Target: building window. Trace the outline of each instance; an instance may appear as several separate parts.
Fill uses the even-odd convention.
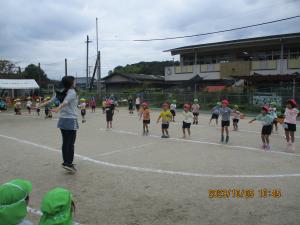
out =
[[[289,57],[287,58],[292,59],[298,59],[300,56],[300,49],[298,48],[290,48],[288,52],[290,53],[288,53]]]
[[[206,64],[215,64],[220,63],[229,62],[230,60],[228,55],[209,55],[205,56],[198,56],[197,59],[196,64],[201,64],[199,65]]]
[[[185,55],[181,56],[183,57],[183,65],[194,65],[194,56],[192,55]]]

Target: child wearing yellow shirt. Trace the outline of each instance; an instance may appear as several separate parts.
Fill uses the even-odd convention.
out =
[[[169,105],[168,103],[164,103],[162,107],[163,110],[161,112],[157,120],[157,123],[159,123],[160,119],[162,120],[162,124],[161,128],[162,130],[162,134],[161,138],[169,138],[168,127],[169,129],[169,124],[172,119],[172,114],[169,109]]]

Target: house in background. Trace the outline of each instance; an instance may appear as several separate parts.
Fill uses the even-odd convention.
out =
[[[171,52],[171,55],[180,55],[180,66],[165,67],[165,79],[167,83],[176,83],[180,84],[191,83],[198,76],[197,84],[204,87],[210,85],[225,85],[233,81],[259,75],[264,76],[269,75],[273,76],[282,75],[292,75],[300,72],[300,33],[285,34],[236,40],[196,45],[181,47],[168,50],[165,52]]]
[[[85,77],[77,77],[75,78],[76,82],[76,86],[83,90],[87,89],[86,88],[86,86],[87,78]],[[90,86],[91,80],[93,78],[89,77],[88,78],[88,87]]]
[[[146,87],[153,88],[164,88],[165,86],[165,81],[164,76],[155,75],[135,74],[115,73],[113,73],[103,78],[102,79],[103,85],[105,86],[105,90],[108,92],[115,92],[136,88],[142,88],[140,87],[148,88]]]

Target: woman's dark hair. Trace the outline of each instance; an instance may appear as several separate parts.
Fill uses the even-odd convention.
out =
[[[62,84],[64,88],[64,91],[68,91],[73,85],[75,80],[75,77],[71,76],[64,76],[61,81]]]
[[[56,91],[56,97],[59,101],[61,103],[63,102],[65,97],[66,97],[68,90],[72,88],[75,80],[75,77],[71,76],[66,76],[62,78],[61,82],[63,86],[64,90],[63,91],[57,90]],[[76,88],[74,86],[74,90],[77,92]]]

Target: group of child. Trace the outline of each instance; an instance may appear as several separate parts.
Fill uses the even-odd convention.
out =
[[[217,126],[218,124],[219,115],[221,118],[221,142],[225,144],[229,142],[229,133],[230,121],[232,118],[233,126],[233,131],[238,131],[238,125],[239,121],[243,115],[239,110],[239,105],[234,105],[232,109],[228,107],[229,101],[225,99],[216,104],[211,110],[212,115],[209,121],[209,125],[214,119]],[[269,137],[272,132],[278,132],[278,122],[276,104],[275,102],[271,102],[268,106],[263,106],[261,113],[248,123],[251,123],[257,120],[262,122],[261,141],[262,139],[262,148],[266,150],[270,150],[270,142]],[[296,101],[292,99],[288,101],[285,109],[283,127],[284,127],[288,150],[294,151],[294,133],[296,130],[296,119],[299,113]],[[182,126],[183,138],[191,135],[191,124],[197,125],[199,116],[200,106],[198,103],[198,99],[194,99],[193,104],[184,104],[182,113],[183,119]],[[161,120],[161,126],[162,138],[168,138],[169,134],[168,129],[171,122],[175,122],[176,112],[177,109],[176,100],[173,100],[171,104],[165,102],[162,106],[162,110],[157,120],[158,124]],[[114,113],[117,103],[112,99],[106,99],[102,102],[103,111],[106,115],[107,129],[111,129]],[[143,102],[139,110],[140,120],[143,119],[143,135],[149,135],[150,113],[149,105],[147,102]],[[32,103],[30,98],[28,98],[26,104],[29,113],[31,113],[31,109],[35,108],[38,116],[40,112],[40,103],[39,99],[36,99],[35,107],[32,107]],[[79,107],[81,110],[82,122],[85,123],[86,107],[86,99],[81,98]],[[19,99],[15,99],[15,110],[16,114],[21,114],[21,103]],[[50,105],[46,105],[45,111],[46,118],[52,117]],[[133,102],[132,98],[129,98],[129,113],[133,114]],[[95,111],[95,105],[91,110]]]
[[[31,114],[33,109],[35,109],[38,116],[40,116],[40,98],[36,98],[35,100],[35,104],[33,107],[33,101],[32,103],[31,97],[27,97],[26,106],[29,115],[30,114]],[[85,116],[86,114],[87,101],[85,98],[81,98],[80,100],[80,104],[78,106],[80,110],[82,118],[82,123],[86,122]],[[16,115],[21,115],[22,104],[20,99],[18,98],[14,100],[15,104],[14,105],[14,110]],[[49,104],[45,105],[45,118],[52,118],[52,114],[51,110],[54,106],[54,103]],[[96,106],[96,102],[94,98],[92,98],[90,102],[90,106],[92,110],[92,112],[95,112]],[[48,95],[47,97],[44,98],[44,101],[47,101],[51,99]]]
[[[0,185],[0,224],[7,225],[31,225],[34,224],[26,219],[27,213],[27,206],[28,206],[30,197],[29,197],[32,190],[32,184],[30,181],[21,179],[16,179]],[[42,200],[40,208],[42,213],[39,223],[39,225],[47,225],[54,224],[69,225],[73,224],[73,215],[75,211],[75,205],[73,199],[72,194],[69,190],[62,188],[55,188],[46,193]]]
[[[33,103],[31,97],[27,97],[26,106],[26,108],[28,112],[28,114],[31,114],[33,109],[35,109],[38,116],[40,116],[40,98],[36,98],[35,100],[35,104],[33,107]],[[21,115],[22,104],[20,99],[18,98],[14,100],[14,110],[16,115]],[[45,114],[46,118],[51,118],[52,116],[51,111],[50,113],[51,106],[47,105],[45,108]],[[47,100],[51,98],[50,97],[47,97],[43,100]]]
[[[295,138],[294,134],[296,130],[296,124],[297,116],[299,115],[299,111],[297,108],[297,104],[295,100],[291,99],[287,101],[287,102],[284,114],[284,118],[283,125],[285,131],[285,135],[287,143],[287,150],[290,151],[295,151],[295,147],[294,142]],[[256,120],[261,121],[262,123],[262,129],[261,134],[262,144],[263,142],[262,148],[267,150],[270,149],[270,144],[269,137],[271,134],[274,126],[277,132],[277,112],[275,118],[274,113],[274,104],[271,104],[271,107],[267,106],[263,106],[262,109],[261,114],[260,114],[255,118],[248,123],[251,123]],[[269,109],[273,107],[273,109]]]
[[[238,124],[241,118],[245,117],[239,110],[239,105],[234,105],[232,109],[229,106],[229,100],[224,99],[211,109],[212,115],[209,121],[209,125],[213,119],[218,124],[219,115],[221,118],[221,142],[225,144],[229,142],[229,133],[230,121],[232,118],[233,126],[233,131],[238,131]],[[257,120],[262,122],[261,139],[263,144],[262,147],[265,151],[270,149],[270,144],[269,137],[273,131],[278,133],[278,126],[276,106],[276,102],[271,102],[269,106],[263,106],[261,113],[248,123],[251,123]],[[296,119],[299,114],[296,101],[294,99],[290,99],[287,103],[284,115],[283,128],[284,126],[288,150],[295,151],[294,140],[295,140],[294,133],[296,130]],[[200,107],[198,103],[198,99],[194,99],[194,103],[192,105],[188,104],[184,104],[182,114],[183,118],[182,125],[183,139],[191,135],[190,127],[192,123],[194,124],[198,124],[198,119]],[[165,103],[162,105],[162,109],[157,120],[158,124],[161,120],[161,126],[162,138],[168,138],[169,134],[168,130],[170,122],[175,121],[176,111],[176,102],[174,99],[171,104]],[[144,102],[140,111],[140,119],[143,118],[143,135],[148,135],[149,133],[150,116],[149,103]]]

